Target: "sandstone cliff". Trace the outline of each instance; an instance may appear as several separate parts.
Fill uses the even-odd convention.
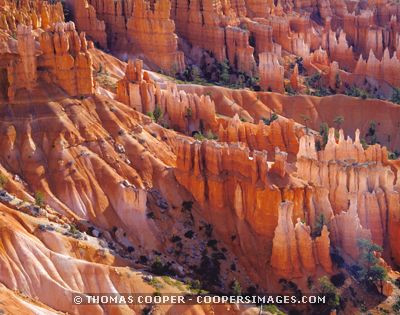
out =
[[[55,24],[52,29],[41,34],[40,43],[43,54],[38,61],[40,66],[46,69],[50,74],[50,76],[54,76],[55,83],[72,96],[79,95],[85,95],[92,94],[94,90],[92,71],[92,62],[91,57],[87,50],[87,44],[84,32],[78,35],[73,23],[71,22],[65,24]]]
[[[151,64],[169,73],[174,74],[183,71],[185,64],[183,53],[177,49],[177,37],[174,32],[175,28],[174,22],[169,18],[171,9],[171,1],[161,0],[154,3],[145,0],[139,1],[123,1],[103,0],[99,1],[77,0],[71,0],[69,2],[74,12],[78,30],[87,32],[88,36],[104,48],[108,48],[120,53],[127,54],[143,54]]]

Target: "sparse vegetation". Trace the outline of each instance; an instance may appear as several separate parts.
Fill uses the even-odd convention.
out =
[[[289,66],[291,70],[294,69],[296,64],[297,64],[300,76],[302,74],[304,74],[305,70],[304,65],[304,61],[302,57],[300,57],[296,56],[294,62],[290,63],[290,66]]]
[[[188,231],[183,235],[187,238],[192,239],[194,236],[194,232],[192,230],[190,230]]]
[[[156,105],[154,110],[153,113],[154,119],[156,123],[158,123],[160,119],[163,115],[163,113],[161,109],[158,105]]]
[[[400,89],[399,87],[395,87],[393,90],[393,91],[390,101],[397,104],[400,104]]]
[[[191,212],[193,205],[193,201],[183,201],[182,204],[182,210],[187,212]]]
[[[167,284],[171,286],[175,287],[183,291],[185,290],[183,283],[179,281],[174,279],[169,276],[163,275],[165,276],[161,276],[162,280]]]
[[[320,129],[319,132],[322,138],[322,145],[321,149],[325,147],[328,141],[329,129],[329,127],[327,123],[325,122],[320,125]]]
[[[146,115],[152,119],[154,122],[155,120],[155,118],[153,112],[147,112]]]
[[[318,72],[316,72],[310,76],[306,78],[305,82],[307,85],[308,86],[314,88],[320,88],[321,86],[321,78],[322,78],[320,73]]]
[[[329,308],[329,310],[332,310],[336,308],[340,305],[340,297],[336,288],[332,283],[327,276],[324,276],[318,279],[318,289],[320,293],[326,297],[326,302],[325,306]]]
[[[285,91],[288,95],[292,96],[297,94],[296,91],[297,90],[294,90],[290,84],[285,84]]]
[[[200,141],[211,140],[216,140],[219,138],[210,130],[205,133],[207,134],[202,134],[202,132],[201,131],[197,132],[193,135],[193,138]]]
[[[308,123],[310,121],[310,117],[308,115],[302,114],[301,117],[302,120],[306,130],[306,134],[308,134],[309,130]]]
[[[0,171],[0,189],[3,189],[7,183],[8,181],[7,177],[2,173]]]
[[[361,254],[361,269],[359,273],[361,280],[368,286],[372,287],[375,283],[380,283],[382,287],[382,281],[387,278],[387,271],[383,266],[379,265],[379,261],[377,257],[376,258],[376,253],[382,252],[383,248],[378,245],[367,239],[359,239],[358,242],[358,246],[360,250]]]
[[[76,234],[80,232],[76,226],[75,224],[71,224],[70,227],[69,232],[72,234]]]
[[[337,274],[331,276],[330,280],[334,286],[338,288],[344,285],[346,278],[345,274],[341,272]]]
[[[192,280],[188,282],[188,287],[189,285],[190,290],[197,292],[201,290],[202,289],[202,285],[200,281],[201,280],[195,279],[197,280]]]
[[[396,150],[394,152],[388,151],[388,159],[391,160],[395,160],[399,158],[400,154],[400,152]]]
[[[306,94],[307,94],[320,97],[330,95],[333,93],[330,89],[323,86],[322,78],[321,73],[317,72],[306,78],[305,82],[306,86]]]
[[[269,125],[274,121],[278,119],[278,115],[274,112],[272,112],[269,119],[267,118],[262,118],[263,121],[265,125]]]
[[[228,85],[230,82],[230,73],[229,75],[230,70],[230,66],[228,61],[226,60],[223,62],[218,64],[218,68],[220,69],[219,77],[219,81],[224,84]]]
[[[365,90],[357,87],[356,86],[352,86],[347,88],[346,87],[345,94],[346,95],[355,97],[359,97],[363,99],[366,99],[370,97],[369,93]]]
[[[160,275],[165,275],[169,274],[172,275],[175,273],[170,269],[171,265],[169,262],[164,264],[161,260],[160,257],[157,256],[151,265],[151,271],[153,274]]]
[[[330,255],[333,263],[339,268],[343,268],[345,263],[344,260],[337,249],[335,248],[334,247],[331,251]]]
[[[287,292],[289,292],[294,295],[298,297],[302,296],[302,292],[298,287],[293,281],[287,281],[286,279],[282,278],[280,280],[279,278],[279,283],[280,283],[282,287],[282,291]]]
[[[315,222],[315,226],[312,235],[314,238],[317,237],[321,236],[321,234],[323,227],[327,222],[326,221],[325,216],[322,212],[316,219]]]
[[[400,314],[400,299],[399,295],[396,299],[396,302],[393,304],[392,309],[395,314]]]
[[[192,117],[192,108],[188,106],[189,107],[186,107],[185,113],[185,117],[188,119]]]
[[[43,207],[45,203],[45,201],[44,194],[41,192],[39,191],[35,193],[35,205],[39,207]]]
[[[262,310],[270,313],[274,315],[284,315],[287,313],[285,313],[280,310],[279,310],[277,306],[273,304],[269,304],[267,305],[263,305]]]
[[[157,104],[153,112],[149,111],[146,115],[151,118],[154,122],[158,123],[163,116],[163,113],[161,109]]]
[[[231,65],[227,59],[222,62],[215,61],[212,63],[204,63],[199,66],[191,65],[187,66],[185,70],[181,74],[177,73],[175,82],[183,84],[189,82],[200,85],[210,86],[215,85],[225,86],[233,89],[249,87],[256,91],[260,90],[259,83],[259,77],[251,76],[243,72],[237,70],[235,66]],[[210,53],[211,57],[212,53]]]
[[[336,116],[334,120],[332,121],[336,124],[336,128],[339,129],[340,129],[342,124],[343,124],[344,120],[344,117],[342,116]]]
[[[154,212],[148,212],[147,211],[146,216],[148,219],[153,219],[154,220],[155,219],[155,215]]]
[[[148,281],[149,284],[158,290],[164,287],[162,283],[158,278],[154,277],[152,277],[151,280]]]
[[[242,295],[242,289],[240,284],[238,280],[236,279],[235,279],[231,282],[230,286],[230,290],[232,295],[238,296]]]
[[[206,287],[211,287],[215,285],[219,285],[220,283],[219,274],[220,276],[220,264],[219,260],[213,257],[210,258],[208,255],[207,249],[206,249],[202,252],[202,256],[200,265],[197,269],[197,273],[202,279]]]
[[[311,276],[308,276],[307,279],[307,285],[308,289],[312,289],[314,281],[313,280]]]
[[[115,93],[116,91],[117,83],[117,79],[113,78],[109,73],[104,67],[102,63],[100,63],[98,69],[93,71],[93,75],[98,84],[105,89]]]
[[[211,237],[213,233],[213,226],[211,224],[205,223],[202,228],[204,228],[205,232],[205,234],[207,237]]]
[[[362,138],[361,137],[360,142],[364,150],[366,150],[368,147],[369,146],[364,138]]]
[[[170,242],[176,243],[182,240],[181,237],[177,236],[178,235],[173,235],[170,240],[172,241]]]
[[[371,145],[378,144],[376,131],[377,125],[378,124],[374,121],[370,121],[370,124],[366,134],[365,137],[366,144]]]

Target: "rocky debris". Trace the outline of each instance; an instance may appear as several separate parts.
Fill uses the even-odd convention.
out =
[[[93,229],[92,232],[91,232],[94,237],[99,238],[100,237],[100,233],[102,233],[96,229]]]
[[[123,180],[121,184],[125,187],[127,188],[130,187],[134,187],[129,181],[125,179],[126,180]]]
[[[121,144],[116,144],[115,147],[117,152],[122,154],[126,152],[126,151],[123,145]]]

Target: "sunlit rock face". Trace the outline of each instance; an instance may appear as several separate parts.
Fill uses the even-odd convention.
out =
[[[40,66],[49,69],[50,75],[54,75],[54,81],[58,85],[71,96],[82,95],[88,95],[94,93],[94,86],[92,74],[92,62],[90,54],[87,50],[87,42],[84,33],[78,34],[73,23],[70,22],[65,24],[61,23],[55,24],[53,28],[41,34],[40,43],[43,54],[39,60]]]
[[[81,31],[85,31],[90,38],[103,48],[107,48],[127,55],[140,53],[146,56],[147,60],[162,70],[173,74],[183,71],[185,64],[183,53],[178,50],[174,21],[169,18],[171,9],[171,2],[167,0],[162,0],[152,3],[145,1],[125,1],[103,0],[99,1],[83,0],[71,0],[67,2],[73,10],[78,29]]]
[[[316,152],[314,140],[312,136],[306,136],[301,139],[297,163],[298,175],[314,185],[325,187],[329,192],[329,201],[335,216],[332,218],[333,236],[334,240],[343,247],[347,254],[356,259],[358,255],[358,249],[357,240],[370,234],[374,242],[382,246],[386,237],[392,225],[391,220],[396,220],[394,214],[398,212],[398,206],[394,200],[398,200],[398,193],[395,187],[395,177],[388,163],[386,148],[377,145],[371,146],[365,151],[360,142],[359,133],[357,129],[354,143],[349,137],[345,141],[342,129],[339,133],[339,138],[336,142],[334,129],[330,129],[328,141],[324,150]],[[397,246],[391,241],[393,255],[398,251]]]

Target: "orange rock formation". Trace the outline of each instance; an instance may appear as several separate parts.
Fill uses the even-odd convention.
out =
[[[170,73],[174,74],[183,70],[185,66],[183,53],[178,50],[177,43],[177,37],[174,32],[175,28],[174,22],[169,18],[171,7],[171,1],[162,0],[152,3],[144,0],[140,1],[123,1],[103,0],[99,1],[83,0],[72,0],[71,4],[77,24],[78,29],[85,32],[96,42],[105,49],[107,47],[115,51],[123,52],[125,54],[142,54],[146,56],[147,60],[159,68]]]
[[[344,271],[331,257],[332,252],[343,257],[350,266],[360,262],[359,239],[369,239],[384,248],[383,254],[375,253],[379,265],[386,269],[393,282],[400,259],[400,232],[399,161],[388,160],[395,154],[379,144],[366,146],[362,140],[371,128],[371,121],[375,119],[376,139],[394,152],[398,147],[399,106],[389,102],[338,95],[320,97],[303,94],[317,92],[321,95],[343,92],[354,86],[375,88],[386,97],[399,85],[399,5],[390,1],[232,0],[157,0],[69,0],[65,7],[42,0],[0,1],[0,298],[6,301],[2,307],[9,313],[136,314],[145,312],[145,305],[73,305],[72,294],[93,292],[138,293],[182,293],[192,290],[180,282],[200,280],[206,290],[228,293],[230,285],[237,279],[245,290],[279,292],[281,278],[293,281],[303,291],[310,280]],[[231,65],[228,73],[231,81],[238,75],[257,83],[248,88],[234,89],[206,84],[178,84],[169,77],[150,71],[161,69],[171,74],[195,69],[200,71],[226,61]],[[256,314],[260,311],[250,306],[218,305],[151,305],[151,311],[158,314]],[[322,122],[333,123],[338,115],[343,115],[342,130],[330,129],[327,140],[316,133]],[[399,292],[388,280],[375,283],[380,293],[389,296]],[[161,262],[171,279],[151,275]],[[64,23],[63,9],[71,10],[73,22]],[[97,49],[94,45],[110,50],[128,63]],[[344,135],[355,133],[354,141]],[[355,286],[356,282],[349,277],[346,281]]]

